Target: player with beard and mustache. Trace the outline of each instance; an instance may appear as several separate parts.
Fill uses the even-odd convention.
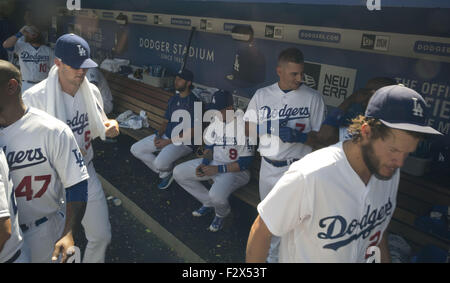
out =
[[[399,85],[381,87],[370,99],[365,114],[353,120],[349,128],[352,139],[318,150],[293,163],[269,194],[258,206],[259,215],[252,226],[247,245],[247,262],[265,262],[272,235],[281,236],[280,262],[363,262],[370,258],[369,248],[376,245],[380,250],[382,262],[391,262],[385,233],[395,209],[400,173],[398,169],[402,167],[407,156],[416,150],[419,141],[429,136],[442,134],[427,125],[427,109],[425,101],[415,90]]]
[[[191,133],[190,137],[193,137],[194,121],[194,103],[198,101],[196,97],[191,91],[192,88],[193,74],[190,70],[184,69],[178,73],[175,79],[174,86],[176,90],[176,94],[169,100],[165,115],[165,119],[161,126],[156,133],[145,138],[132,145],[130,151],[135,157],[141,160],[153,171],[158,174],[162,180],[158,186],[159,189],[167,189],[173,181],[173,176],[172,171],[174,162],[179,159],[189,154],[193,151],[192,146],[183,144],[176,145],[173,143],[174,139],[178,139],[178,137],[172,135],[172,131],[177,129],[181,123],[186,123],[186,121],[176,122],[171,121],[175,111],[180,110],[184,110],[189,112],[191,123],[190,122],[191,130],[186,130]],[[180,137],[183,139],[185,132],[181,132]],[[161,152],[156,156],[153,154],[159,151]]]

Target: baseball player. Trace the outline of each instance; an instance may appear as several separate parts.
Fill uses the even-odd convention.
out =
[[[180,164],[174,168],[174,178],[178,184],[202,203],[202,207],[193,212],[193,216],[200,217],[215,209],[215,217],[208,229],[213,232],[216,232],[222,228],[224,219],[231,211],[228,199],[231,193],[248,183],[251,175],[247,169],[253,159],[254,151],[253,147],[249,145],[248,138],[245,138],[245,123],[242,115],[232,112],[227,115],[227,110],[233,110],[233,97],[229,92],[223,91],[217,91],[212,98],[212,102],[208,105],[207,109],[220,111],[205,131],[204,138],[209,147],[204,151],[204,155],[208,155],[211,150],[213,154],[213,160],[206,158],[202,158],[189,161]],[[214,183],[209,190],[200,182],[213,179]],[[242,129],[242,134],[239,136],[244,138],[243,142],[238,141],[239,133],[239,129]]]
[[[20,91],[20,73],[17,68],[7,61],[0,61],[0,78],[1,84],[0,98],[2,102],[0,109],[0,145],[5,153],[13,183],[17,205],[19,221],[26,245],[30,250],[31,262],[47,262],[56,261],[61,254],[61,262],[65,261],[70,253],[70,248],[74,246],[73,234],[75,229],[79,227],[86,208],[87,192],[87,180],[89,176],[72,132],[69,127],[57,119],[39,110],[24,106]],[[66,201],[66,215],[60,212],[60,200],[65,195]]]
[[[106,114],[109,114],[113,109],[113,98],[111,92],[111,91],[106,80],[101,72],[98,68],[89,68],[87,72],[86,76],[90,83],[91,83],[97,86],[101,94],[101,95],[103,102],[103,108]]]
[[[74,34],[66,34],[58,38],[55,47],[55,65],[51,70],[47,79],[27,91],[23,95],[26,104],[40,109],[65,122],[72,130],[82,153],[90,177],[88,181],[88,201],[86,211],[82,222],[88,242],[84,254],[83,262],[104,262],[106,249],[111,239],[111,235],[107,204],[101,184],[97,176],[92,160],[94,155],[91,141],[97,137],[104,139],[108,137],[113,138],[119,134],[119,129],[117,121],[108,119],[101,106],[101,96],[97,87],[89,83],[86,77],[87,68],[97,67],[96,63],[90,59],[90,49],[88,43],[82,38]]]
[[[302,52],[295,48],[290,48],[281,52],[278,59],[277,73],[280,78],[278,82],[258,90],[251,99],[244,117],[248,121],[247,128],[247,134],[254,136],[251,130],[257,127],[260,140],[258,150],[262,156],[259,183],[259,192],[261,200],[265,198],[275,184],[288,169],[289,165],[312,151],[308,137],[313,131],[317,132],[320,128],[325,114],[325,106],[322,96],[316,91],[302,83],[302,79],[304,67],[304,58]],[[273,237],[271,250],[267,262],[277,262],[279,239]]]
[[[395,209],[397,192],[400,175],[399,170],[409,153],[414,152],[419,142],[425,135],[441,134],[427,125],[426,102],[415,90],[396,85],[383,87],[376,92],[370,100],[364,116],[359,116],[349,128],[353,139],[313,152],[291,166],[268,195],[258,206],[259,215],[252,226],[247,245],[247,262],[264,261],[269,247],[271,235],[281,235],[280,262],[364,262],[369,256],[368,247],[379,246],[382,262],[389,262],[389,252],[385,233]]]
[[[23,236],[19,226],[17,214],[18,210],[13,188],[11,177],[4,153],[0,146],[0,263],[25,263],[29,262],[28,252],[23,247]]]
[[[13,52],[19,56],[19,63],[23,81],[22,82],[22,94],[29,88],[38,83],[47,77],[49,71],[53,64],[54,59],[53,52],[50,47],[44,45],[44,37],[37,27],[33,26],[25,26],[20,29],[21,30],[3,42],[3,47],[7,49],[13,49]]]
[[[188,111],[191,118],[191,127],[190,133],[193,138],[194,112],[194,103],[198,100],[195,95],[191,92],[193,77],[193,73],[186,69],[184,69],[178,73],[175,79],[175,88],[177,92],[169,101],[165,114],[165,119],[157,133],[143,139],[132,145],[130,150],[133,155],[142,161],[153,171],[158,174],[162,180],[158,186],[159,189],[167,189],[173,181],[173,175],[172,173],[173,163],[180,158],[189,154],[192,152],[192,146],[183,144],[176,145],[172,143],[175,137],[171,133],[185,121],[176,122],[170,121],[175,111],[182,110]],[[159,152],[157,156],[153,154]]]
[[[390,85],[396,85],[397,83],[394,79],[386,77],[376,77],[369,80],[365,86],[365,87],[358,90],[346,99],[333,111],[326,117],[317,135],[317,139],[314,143],[314,147],[316,149],[328,146],[345,139],[351,139],[347,132],[348,125],[350,124],[352,119],[360,115],[363,115],[369,101],[372,96],[379,88]]]

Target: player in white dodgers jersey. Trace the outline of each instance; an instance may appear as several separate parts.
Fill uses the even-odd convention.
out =
[[[72,132],[67,125],[44,112],[24,105],[20,91],[20,73],[13,65],[5,61],[0,61],[0,81],[4,83],[0,87],[0,99],[2,103],[0,109],[0,145],[5,153],[13,183],[17,204],[20,227],[23,233],[25,244],[30,250],[30,257],[32,262],[49,262],[57,260],[60,254],[63,262],[67,259],[68,249],[74,246],[73,234],[74,230],[79,227],[86,208],[88,173]],[[65,194],[66,199],[67,212],[65,217],[60,211],[60,200]]]
[[[385,233],[396,207],[396,199],[400,174],[399,170],[408,154],[415,150],[420,139],[428,135],[441,133],[427,126],[426,102],[418,93],[411,89],[398,85],[383,87],[376,92],[370,100],[364,116],[361,116],[350,125],[352,140],[341,142],[329,147],[313,152],[291,166],[268,195],[258,206],[259,215],[252,226],[247,245],[247,262],[263,262],[268,252],[271,235],[281,236],[280,262],[363,262],[371,255],[367,253],[369,247],[378,246],[382,262],[390,262],[390,256]]]
[[[13,52],[17,54],[19,58],[20,69],[22,76],[22,94],[29,88],[47,78],[48,73],[53,64],[54,58],[52,49],[44,44],[44,39],[42,33],[34,26],[24,26],[18,33],[10,37],[3,43],[3,47],[8,49],[13,48]]]
[[[96,63],[90,59],[90,51],[88,43],[82,38],[74,34],[66,34],[58,38],[55,47],[55,65],[50,72],[48,78],[25,92],[23,96],[26,104],[41,109],[63,121],[71,128],[82,153],[89,173],[88,188],[88,202],[85,215],[82,222],[88,242],[84,254],[83,262],[104,262],[106,249],[111,239],[111,231],[106,200],[100,181],[97,176],[92,160],[94,156],[91,140],[99,136],[103,139],[116,137],[119,133],[118,121],[108,119],[101,106],[101,96],[97,87],[87,81],[86,74],[88,68],[97,67]]]
[[[213,154],[213,160],[206,158],[195,159],[181,164],[175,167],[173,175],[178,184],[202,203],[202,207],[192,213],[195,216],[202,216],[215,209],[215,216],[211,224],[208,229],[213,232],[216,232],[222,228],[224,219],[231,211],[228,199],[231,193],[248,183],[250,179],[250,174],[247,169],[253,159],[254,151],[253,147],[249,145],[248,140],[245,136],[245,125],[242,114],[234,113],[233,108],[233,99],[231,93],[224,91],[218,91],[213,95],[212,102],[207,106],[208,110],[216,110],[217,114],[214,119],[205,131],[204,141],[208,146],[203,155],[207,155],[210,150]],[[209,191],[200,181],[210,180],[211,178],[214,182]],[[226,110],[231,110],[230,114],[226,115]],[[225,124],[222,119],[226,119]]]
[[[255,136],[251,131],[257,125],[260,140],[258,150],[262,157],[259,182],[259,192],[261,200],[265,198],[275,184],[288,169],[289,165],[312,151],[311,144],[309,136],[318,131],[325,116],[325,105],[321,94],[302,83],[304,67],[304,58],[302,52],[296,48],[290,48],[281,52],[278,58],[277,73],[279,77],[279,81],[256,92],[249,103],[244,119],[250,122],[246,125],[250,130],[250,136]],[[279,239],[273,237],[271,252],[267,260],[269,262],[277,262],[277,248],[279,244]]]
[[[0,146],[0,263],[24,263],[29,262],[29,259],[27,250],[23,248],[23,237],[19,225],[17,213],[18,213],[17,205],[14,193],[11,177],[4,153]]]
[[[87,72],[86,76],[89,81],[90,82],[97,86],[101,94],[101,95],[103,102],[103,108],[106,114],[110,113],[113,109],[113,99],[110,88],[109,87],[107,81],[104,77],[100,70],[97,68],[89,68]]]

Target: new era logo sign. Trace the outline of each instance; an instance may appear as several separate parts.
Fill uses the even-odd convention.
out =
[[[423,109],[422,107],[418,102],[417,98],[412,98],[414,102],[413,114],[414,116],[423,117]]]
[[[79,55],[82,56],[86,56],[86,51],[81,45],[77,45],[79,51]]]

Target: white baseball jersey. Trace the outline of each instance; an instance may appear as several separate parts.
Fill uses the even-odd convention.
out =
[[[64,98],[64,102],[66,109],[66,116],[68,117],[66,123],[72,130],[76,139],[77,143],[81,150],[84,154],[84,160],[87,165],[94,157],[89,127],[89,119],[82,95],[79,90],[73,97],[69,94],[62,92]],[[98,105],[97,109],[101,111],[104,121],[108,120],[102,108]],[[93,84],[89,84],[90,86],[95,87]]]
[[[22,80],[29,81],[37,83],[47,78],[49,70],[53,66],[54,62],[54,54],[53,50],[49,47],[45,45],[41,45],[40,47],[36,48],[31,45],[20,38],[16,43],[14,48],[14,52],[18,54],[19,60],[20,69],[22,76]]]
[[[206,144],[215,145],[213,151],[213,160],[220,162],[227,163],[236,162],[240,157],[253,156],[254,154],[254,147],[249,145],[249,139],[245,135],[245,124],[242,115],[234,118],[232,122],[226,123],[216,119],[206,128],[204,139]]]
[[[306,133],[313,131],[319,131],[321,125],[325,117],[326,108],[321,94],[307,86],[303,83],[298,89],[285,93],[280,89],[277,82],[271,85],[257,90],[249,103],[247,110],[244,117],[250,122],[261,124],[271,120],[272,126],[280,120],[287,120],[286,126],[301,132]],[[269,158],[273,160],[286,160],[295,158],[299,159],[312,151],[312,148],[302,143],[284,143],[277,135],[267,135],[260,136],[260,143],[258,149],[261,155]]]
[[[106,80],[101,72],[98,68],[89,68],[87,72],[86,76],[89,81],[97,86],[101,94],[101,95],[103,102],[103,109],[104,109],[106,113],[110,113],[113,109],[113,98],[111,92],[111,91]]]
[[[0,218],[9,217],[11,225],[11,236],[5,243],[2,250],[0,250],[0,263],[7,261],[14,256],[15,253],[22,247],[23,243],[23,238],[20,229],[18,221],[17,212],[17,205],[16,200],[14,194],[13,186],[7,162],[4,154],[2,149],[0,147]]]
[[[66,121],[64,121],[72,130],[78,145],[83,154],[86,165],[93,159],[93,152],[89,127],[89,120],[80,89],[73,98],[70,94],[63,92],[56,95],[62,95],[64,98],[64,105],[66,109],[66,117],[68,117]],[[29,106],[45,111],[47,106],[42,103],[38,98],[46,95],[46,79],[27,91],[23,98],[25,103]],[[102,108],[99,104],[101,104],[101,96],[99,90],[95,85],[88,83],[98,102],[97,107],[98,111],[101,112],[104,121],[107,121],[107,117]]]
[[[42,111],[30,107],[25,115],[16,122],[0,131],[0,144],[6,155],[13,181],[15,194],[18,206],[20,224],[27,224],[54,213],[60,208],[59,200],[65,196],[64,189],[72,186],[89,178],[88,173],[72,132],[64,123]]]
[[[379,180],[373,175],[366,186],[351,166],[340,142],[332,146],[313,152],[290,166],[289,170],[285,173],[265,199],[258,206],[258,212],[273,235],[281,236],[280,257],[280,262],[365,262],[367,247],[379,244],[394,212],[396,205],[396,198],[399,181],[399,171],[389,180]]]

